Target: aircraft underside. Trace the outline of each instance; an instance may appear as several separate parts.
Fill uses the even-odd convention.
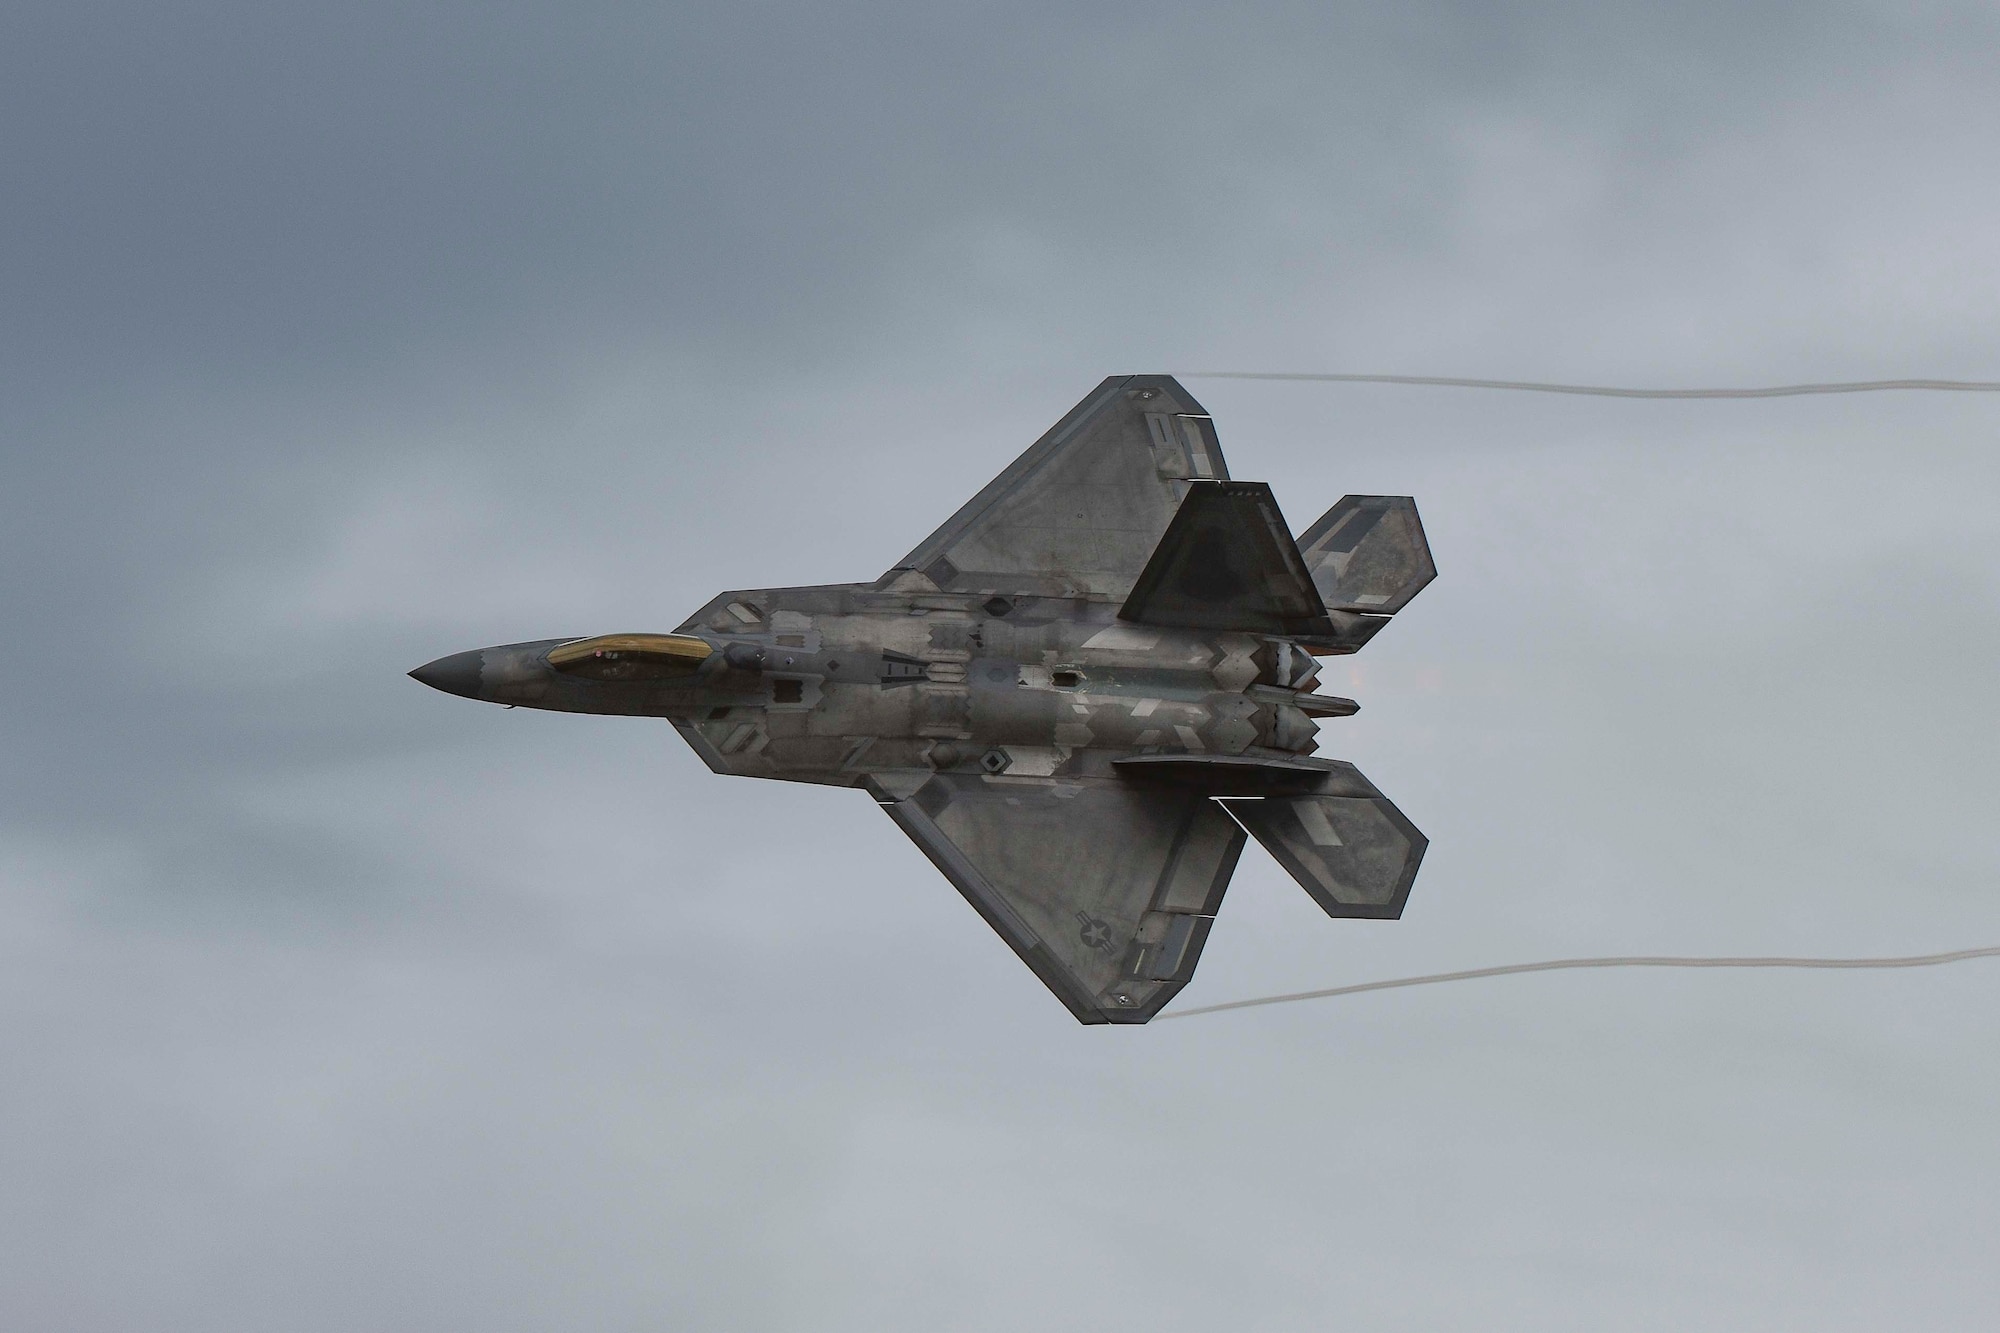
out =
[[[1318,655],[1356,652],[1436,574],[1412,500],[1347,496],[1295,542],[1267,486],[1229,480],[1211,420],[1170,376],[1112,377],[901,563],[871,583],[737,591],[721,594],[672,632],[504,645],[442,659],[411,674],[444,690],[517,706],[668,718],[712,770],[732,775],[865,788],[1081,1022],[1138,1023],[1156,1014],[1190,979],[1248,833],[1265,846],[1331,916],[1398,917],[1427,845],[1423,835],[1351,765],[1315,757],[1317,720],[1354,713],[1354,702],[1313,692]]]

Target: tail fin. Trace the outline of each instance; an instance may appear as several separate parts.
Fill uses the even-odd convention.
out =
[[[1332,638],[1338,635],[1267,483],[1212,480],[1193,483],[1119,613],[1121,619],[1145,624],[1269,634],[1308,639]]]
[[[1411,497],[1346,495],[1299,539],[1298,545],[1317,591],[1331,610],[1378,615],[1393,615],[1436,577],[1436,570],[1414,501]]]

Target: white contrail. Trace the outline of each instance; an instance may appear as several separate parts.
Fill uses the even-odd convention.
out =
[[[1180,377],[1288,381],[1311,381],[1475,388],[1630,398],[1695,399],[1741,399],[1904,390],[1968,392],[2000,392],[2000,381],[1976,381],[1911,379],[1803,384],[1740,388],[1632,388],[1452,377],[1370,374],[1204,371],[1177,373]]]
[[[1885,969],[1935,966],[1979,958],[2000,956],[2000,945],[1942,953],[1910,956],[1864,958],[1631,956],[1564,959],[1473,969],[1370,982],[1324,989],[1239,1000],[1173,1011],[1159,1015],[1159,1019],[1180,1018],[1221,1011],[1341,996],[1379,990],[1544,971],[1628,967],[1692,968],[1754,968]]]
[[[1158,1016],[1165,1019],[1390,989],[1535,972],[1619,967],[1879,969],[1925,967],[2000,955],[2000,945],[1929,955],[1869,958],[1628,956],[1566,959],[1447,972],[1241,1000],[1177,1010]],[[1202,371],[1176,373],[1181,377],[1284,381],[1305,381],[1493,389],[1626,398],[1689,399],[1741,399],[1888,391],[2000,392],[2000,381],[1913,379],[1819,383],[1736,388],[1635,388],[1453,377],[1376,374]]]

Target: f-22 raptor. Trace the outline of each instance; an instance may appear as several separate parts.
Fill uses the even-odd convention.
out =
[[[1355,702],[1314,692],[1319,656],[1357,652],[1436,575],[1415,505],[1409,497],[1346,495],[1295,541],[1267,484],[1231,480],[1210,415],[1169,375],[1110,377],[913,551],[874,582],[723,592],[669,633],[629,633],[506,644],[447,656],[409,673],[439,690],[494,703],[570,712],[665,717],[714,772],[865,789],[1081,1023],[1145,1023],[1189,982],[1248,834],[1259,841],[1331,917],[1400,917],[1428,841],[1352,764],[1314,757],[1317,720],[1354,714]]]

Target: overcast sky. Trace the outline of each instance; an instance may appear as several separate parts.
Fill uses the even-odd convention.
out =
[[[439,1330],[1991,1329],[2000,1318],[2000,963],[1909,973],[1563,973],[1115,1028],[1080,1028],[863,794],[713,777],[663,723],[480,707],[406,680],[410,666],[482,643],[671,626],[721,588],[873,579],[1107,374],[1212,369],[1386,371],[1686,386],[1916,375],[2000,379],[1999,20],[1988,4],[813,5],[100,3],[16,4],[0,24],[0,740],[0,1325],[58,1333]],[[1258,848],[1248,850],[1185,1005],[1426,971],[1600,952],[1896,954],[2000,943],[2000,400],[1969,396],[1641,402],[1193,379],[1240,478],[1270,481],[1299,529],[1345,492],[1416,495],[1442,576],[1364,652],[1324,672],[1363,712],[1323,728],[1322,753],[1356,761],[1433,840],[1402,922],[1329,922]]]

